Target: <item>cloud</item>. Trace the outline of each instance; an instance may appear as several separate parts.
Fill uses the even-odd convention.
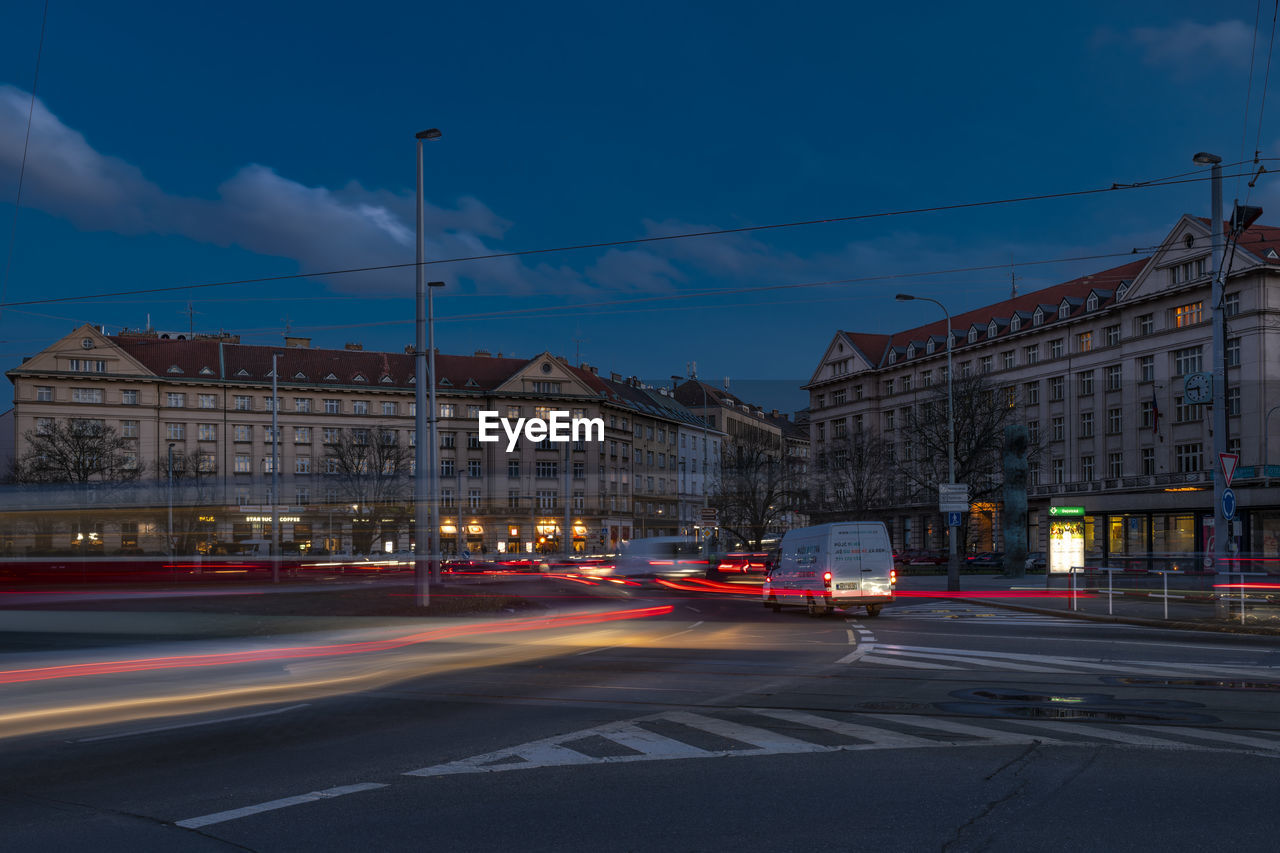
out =
[[[1144,49],[1144,61],[1151,65],[1188,66],[1208,59],[1243,68],[1248,66],[1254,38],[1253,28],[1241,21],[1230,20],[1211,24],[1201,24],[1189,21],[1182,21],[1167,27],[1142,27],[1131,30],[1132,41]]]

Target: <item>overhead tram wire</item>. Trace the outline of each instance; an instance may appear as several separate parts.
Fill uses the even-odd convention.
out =
[[[917,214],[989,207],[1043,200],[1077,197],[1129,190],[1202,182],[1212,179],[1207,175],[1201,174],[1197,177],[1162,179],[1123,184],[1115,183],[1107,187],[906,209],[723,229],[654,236],[447,258],[424,261],[423,266],[439,265],[634,245],[640,245],[693,238],[747,233],[869,220]],[[411,268],[417,266],[416,262],[401,263],[298,273],[252,278],[135,289],[0,303],[0,308],[92,300],[102,298],[183,291],[251,284],[257,284]],[[1228,169],[1239,164],[1228,164]],[[1269,161],[1280,158],[1262,158]]]
[[[1265,160],[1270,160],[1276,158],[1260,158],[1261,151],[1260,147],[1267,92],[1269,88],[1269,78],[1275,42],[1277,19],[1280,14],[1280,0],[1276,0],[1273,9],[1273,19],[1266,67],[1260,100],[1259,115],[1256,130],[1254,163],[1259,165]],[[1246,195],[1246,205],[1251,197],[1253,186],[1257,179],[1256,177],[1249,183]]]
[[[1251,47],[1250,63],[1246,94],[1246,101],[1244,111],[1244,119],[1239,157],[1242,162],[1245,158],[1245,154],[1250,117],[1252,83],[1255,69],[1256,49],[1260,20],[1261,0],[1256,0],[1255,9],[1255,23]],[[1239,177],[1237,175],[1234,195],[1238,199]]]

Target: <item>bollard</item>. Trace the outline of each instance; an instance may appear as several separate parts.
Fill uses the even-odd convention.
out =
[[[1164,620],[1168,621],[1168,585],[1167,580],[1168,576],[1168,572],[1163,572],[1162,575],[1163,581],[1164,603]]]

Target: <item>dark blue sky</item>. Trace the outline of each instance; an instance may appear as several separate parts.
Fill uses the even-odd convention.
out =
[[[437,125],[445,137],[427,146],[428,255],[438,258],[903,209],[1135,182],[1190,171],[1196,150],[1252,158],[1271,21],[1263,17],[1246,131],[1246,99],[1256,4],[1159,2],[1044,4],[657,3],[405,4],[107,4],[52,0],[25,181],[3,302],[413,261],[414,131]],[[829,287],[609,305],[619,300],[1121,252],[1158,241],[1182,212],[1207,213],[1208,184],[1191,185],[721,237],[431,267],[430,276],[450,283],[439,300],[438,345],[451,353],[484,348],[527,356],[546,349],[627,374],[663,379],[695,360],[703,377],[804,381],[836,328],[885,332],[933,319],[891,297],[902,288],[943,299],[956,312],[1008,295],[1009,270]],[[5,309],[0,318],[0,363],[9,367],[81,322],[186,330],[190,299],[196,329],[239,331],[247,342],[278,342],[286,326],[320,345],[399,349],[412,341],[412,270]],[[16,0],[0,33],[0,209],[6,260],[43,3]],[[1121,260],[1018,269],[1022,289],[1044,286]],[[1263,157],[1276,155],[1274,98],[1259,136]],[[795,408],[806,399],[798,392],[760,403]],[[472,316],[555,307],[554,315]],[[1264,180],[1251,200],[1266,207],[1273,190]]]

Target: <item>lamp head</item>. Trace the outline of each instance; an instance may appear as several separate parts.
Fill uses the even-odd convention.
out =
[[[446,282],[441,281],[432,281],[427,283],[427,287],[444,287]]]
[[[1199,152],[1193,156],[1193,162],[1200,165],[1216,165],[1221,163],[1222,159],[1220,156],[1205,152]]]
[[[916,297],[912,295],[903,293],[900,293],[895,296],[896,301],[911,301],[916,299]]]
[[[417,139],[422,140],[422,139],[431,140],[442,138],[442,132],[438,129],[432,128],[419,132],[415,135]]]

